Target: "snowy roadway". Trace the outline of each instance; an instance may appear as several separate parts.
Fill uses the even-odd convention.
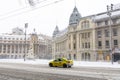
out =
[[[7,62],[3,61],[0,61],[0,73],[3,72],[5,71],[3,70],[8,70],[6,71],[12,70],[10,71],[13,75],[15,73],[19,74],[18,73],[20,74],[19,72],[16,71],[22,71],[23,73],[21,73],[22,74],[24,73],[25,74],[26,76],[25,72],[27,72],[31,73],[31,75],[34,73],[38,73],[38,74],[42,73],[43,74],[39,75],[39,77],[44,75],[49,74],[49,75],[50,77],[49,78],[51,78],[51,80],[57,80],[59,79],[53,79],[55,77],[52,77],[50,76],[52,74],[55,74],[53,75],[52,76],[56,76],[57,74],[57,77],[55,78],[59,77],[60,77],[60,78],[60,80],[105,80],[103,79],[112,80],[120,80],[120,68],[118,67],[119,68],[105,67],[91,67],[85,66],[87,67],[83,66],[85,67],[81,66],[74,66],[71,68],[54,68],[56,67],[52,68],[48,67],[47,63],[46,65],[45,62],[46,61],[41,61],[45,63],[44,64],[36,64],[34,63],[33,65],[33,61],[31,64],[29,61],[23,62],[23,63],[19,61],[18,63],[16,59],[16,62],[10,62],[12,61]],[[48,79],[23,79],[23,78],[19,80],[50,80],[47,78]],[[6,75],[8,75],[7,73],[9,73],[10,72],[6,72],[6,73]],[[20,79],[17,79],[14,80],[18,80]],[[0,75],[4,76],[1,74],[0,74]],[[68,76],[63,76],[65,75],[66,75]],[[98,78],[100,79],[95,79]],[[4,79],[7,80],[9,79]],[[34,62],[36,62],[35,60]],[[38,62],[40,63],[40,61]],[[61,78],[60,76],[62,76]],[[12,78],[11,80],[13,80]],[[2,70],[4,71],[1,71]],[[13,71],[15,72],[12,72]],[[29,75],[30,77],[30,74]],[[88,78],[89,77],[91,78]]]
[[[0,80],[105,80],[107,79],[100,78],[90,77],[85,75],[88,75],[88,73],[83,71],[81,72],[76,70],[72,70],[72,68],[51,68],[45,65],[39,65],[19,64],[13,63],[15,64],[7,63],[8,64],[4,63],[0,63],[1,64],[0,67]],[[74,67],[73,69],[75,69]]]

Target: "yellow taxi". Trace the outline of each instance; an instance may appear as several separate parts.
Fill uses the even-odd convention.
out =
[[[49,62],[49,66],[52,67],[62,67],[66,68],[69,67],[70,68],[73,64],[73,60],[70,60],[66,58],[58,58],[54,60]]]

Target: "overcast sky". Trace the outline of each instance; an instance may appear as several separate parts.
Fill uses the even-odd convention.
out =
[[[68,26],[69,22],[69,18],[76,4],[76,8],[77,7],[79,11],[82,16],[86,16],[95,14],[100,13],[106,11],[106,5],[110,5],[112,2],[112,4],[116,4],[120,3],[120,0],[75,0],[41,0],[39,1],[44,1],[35,5],[37,6],[32,7],[28,4],[27,0],[0,0],[0,33],[11,33],[13,28],[18,27],[23,29],[24,31],[24,24],[27,23],[28,23],[27,33],[32,33],[34,28],[36,29],[37,34],[41,33],[47,35],[52,36],[54,30],[57,24],[60,30],[62,30]],[[55,1],[59,1],[61,2],[53,3],[53,2]],[[48,5],[49,4],[51,5]]]

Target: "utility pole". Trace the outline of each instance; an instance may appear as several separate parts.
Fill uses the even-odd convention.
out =
[[[26,30],[28,26],[28,23],[25,23],[25,50],[24,57],[24,61],[26,61],[26,55],[27,51],[26,40],[26,33],[27,31]]]
[[[111,23],[112,25],[112,20],[111,16],[113,9],[113,4],[110,5],[112,6],[108,6],[107,4],[107,14],[109,17],[109,31],[110,35],[109,33],[110,37],[109,35],[110,39],[110,42],[109,40],[110,46],[110,52],[111,58],[111,62],[113,65],[113,60],[112,47],[112,28]]]

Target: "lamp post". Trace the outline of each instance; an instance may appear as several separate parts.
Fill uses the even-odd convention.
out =
[[[24,59],[25,62],[26,58],[26,53],[27,49],[26,42],[26,30],[28,26],[28,23],[25,23],[25,48]]]
[[[110,5],[112,6],[108,6],[107,4],[107,14],[109,17],[109,27],[110,39],[110,43],[109,41],[110,45],[110,50],[111,58],[111,62],[113,65],[113,60],[112,47],[112,28],[111,24],[112,20],[111,17],[111,13],[113,9],[113,4]]]

